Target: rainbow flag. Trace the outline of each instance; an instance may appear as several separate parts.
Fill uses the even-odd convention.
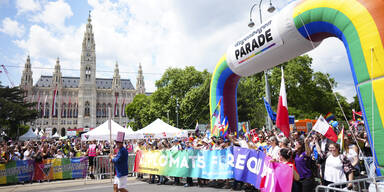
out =
[[[218,118],[217,116],[212,132],[211,130],[212,136],[219,136],[220,132],[220,129],[222,125],[221,118],[220,119],[221,115],[220,110],[219,113]]]
[[[229,126],[228,119],[226,116],[223,122],[224,126],[223,136],[224,138],[227,134]]]
[[[335,115],[334,117],[333,113],[329,112],[330,113],[327,113],[324,117],[327,122],[331,122],[330,121],[335,119]]]
[[[340,153],[342,153],[344,149],[344,129],[342,129],[338,136],[338,138],[337,142],[340,146]]]
[[[216,117],[216,118],[220,115],[221,109],[221,102],[222,98],[220,98],[212,115],[212,117]]]

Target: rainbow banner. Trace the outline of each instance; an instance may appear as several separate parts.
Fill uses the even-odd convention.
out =
[[[81,158],[70,158],[54,159],[50,159],[44,160],[44,167],[43,172],[46,177],[50,180],[67,179],[78,178],[82,178],[86,176],[87,169],[88,163],[88,159],[85,157]]]
[[[10,184],[22,182],[28,182],[32,180],[51,180],[66,179],[83,178],[86,176],[88,165],[88,160],[87,156],[82,158],[73,158],[51,159],[47,159],[40,163],[36,163],[32,160],[23,161],[23,160],[11,161],[5,164],[0,164],[0,184]]]
[[[22,182],[26,182],[31,180],[33,175],[34,167],[34,161],[30,160],[22,161],[24,160],[18,160],[16,161],[12,161],[5,164],[0,164],[0,184],[8,184]]]
[[[262,151],[237,147],[233,147],[221,150],[191,150],[173,151],[167,150],[161,151],[157,150],[153,151],[138,151],[136,154],[134,171],[137,172],[152,174],[179,177],[187,177],[211,179],[227,179],[234,178],[239,181],[243,181],[251,184],[259,189],[266,187],[273,188],[272,184],[276,184],[276,182],[269,183],[261,182],[266,180],[281,181],[282,178],[292,181],[293,176],[291,167],[278,163],[272,169],[269,164],[265,162],[267,158]],[[279,167],[279,169],[275,169],[275,167]]]

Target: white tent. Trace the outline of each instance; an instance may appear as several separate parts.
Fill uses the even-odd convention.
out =
[[[27,132],[21,136],[20,135],[19,140],[23,141],[30,140],[34,140],[39,138],[39,136],[33,132],[31,128],[29,128],[28,132]]]
[[[55,134],[50,137],[53,138],[59,138],[61,136],[57,134],[59,133],[57,131]]]
[[[110,140],[110,132],[108,126],[108,120],[96,128],[82,135],[82,140]],[[112,120],[111,119],[112,136],[112,140],[115,140],[118,132],[125,132],[125,139],[133,138],[131,137],[133,136],[132,133],[133,133],[132,129],[128,129],[121,126]]]
[[[163,138],[182,137],[188,137],[188,132],[184,130],[174,127],[164,122],[160,119],[156,119],[156,120],[147,126],[135,132],[136,137],[141,138],[150,137],[159,138]]]

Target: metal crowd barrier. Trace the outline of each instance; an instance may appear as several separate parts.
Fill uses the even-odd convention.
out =
[[[100,179],[109,178],[110,175],[112,170],[112,175],[114,175],[114,164],[109,162],[109,156],[96,156],[94,159],[94,164],[93,162],[94,168],[93,175],[94,175],[96,179]],[[133,176],[134,174],[133,170],[134,170],[135,153],[129,153],[128,156],[128,175]],[[89,170],[88,168],[88,173],[90,173]]]
[[[346,182],[338,183],[334,183],[327,186],[320,185],[316,187],[316,192],[325,191],[323,192],[335,191],[339,192],[350,191],[361,191],[380,192],[384,191],[384,176],[379,176],[381,177],[375,177],[359,179],[354,180]],[[344,187],[351,183],[353,184],[353,188],[352,190],[348,190]]]

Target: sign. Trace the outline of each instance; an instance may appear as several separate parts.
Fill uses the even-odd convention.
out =
[[[161,151],[157,150],[153,151],[138,151],[136,154],[134,171],[144,173],[177,177],[193,177],[209,179],[229,179],[234,178],[239,181],[247,182],[259,189],[261,185],[275,188],[275,186],[270,186],[271,182],[267,183],[264,181],[271,181],[267,179],[279,180],[272,183],[275,184],[282,179],[290,180],[292,183],[292,168],[280,163],[274,163],[272,168],[266,166],[269,161],[262,151],[237,147],[234,147],[221,150],[189,150],[175,151],[165,150]],[[286,187],[287,189],[291,190],[290,187]]]
[[[82,158],[73,158],[51,159],[45,159],[41,164],[36,163],[32,160],[23,160],[11,161],[5,164],[0,164],[0,184],[11,184],[21,182],[28,182],[32,180],[33,174],[35,180],[49,180],[64,179],[83,178],[86,176],[88,164],[88,160],[87,156]]]
[[[252,62],[255,58],[282,45],[283,43],[281,39],[276,26],[274,26],[274,20],[269,20],[257,28],[252,30],[252,31],[238,40],[228,48],[227,53],[227,58],[229,62],[234,64],[230,66],[236,67],[235,68],[241,65]]]
[[[119,142],[124,142],[125,133],[124,132],[120,132],[120,130],[117,134],[117,136],[116,141]]]

